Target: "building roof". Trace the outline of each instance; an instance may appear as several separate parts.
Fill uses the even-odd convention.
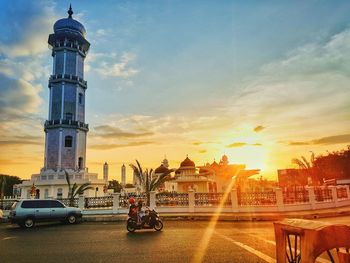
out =
[[[195,163],[191,160],[188,158],[188,155],[185,160],[182,162],[181,161],[180,167],[195,167]]]
[[[72,12],[71,5],[68,11],[68,18],[64,18],[60,19],[55,23],[53,28],[55,33],[57,33],[63,31],[72,31],[80,33],[81,35],[85,37],[86,33],[85,27],[79,22],[76,20],[72,18],[73,10]]]
[[[169,171],[168,167],[167,169],[162,163],[161,165],[153,171],[157,174],[165,173]]]

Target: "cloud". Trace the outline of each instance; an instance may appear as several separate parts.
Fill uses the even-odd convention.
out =
[[[27,140],[0,140],[0,146],[4,146],[19,145],[44,145],[42,144],[44,143],[35,141]]]
[[[155,142],[147,141],[143,141],[145,142],[131,142],[124,144],[98,144],[90,146],[89,147],[89,148],[99,150],[108,150],[118,148],[122,148],[131,147],[147,145],[151,144],[155,144]]]
[[[133,68],[131,64],[135,60],[136,56],[135,54],[124,52],[116,63],[114,58],[112,61],[109,61],[105,60],[97,64],[96,70],[98,74],[104,77],[114,77],[129,78],[135,75],[140,71],[134,68]]]
[[[14,79],[0,73],[0,89],[1,93],[0,102],[0,114],[11,114],[15,113],[19,114],[36,112],[42,101],[41,97],[38,95],[42,88],[39,86],[34,86],[28,82],[20,79]]]
[[[344,135],[339,135],[324,137],[308,141],[299,141],[293,142],[295,141],[285,142],[280,142],[282,143],[286,143],[291,146],[313,145],[327,145],[345,143],[350,143],[350,134],[342,134]]]
[[[202,154],[207,152],[207,150],[199,150],[198,152]]]
[[[247,143],[241,142],[238,142],[234,143],[227,145],[228,148],[242,147],[248,145]]]
[[[52,31],[52,26],[57,17],[54,11],[54,5],[47,1],[36,1],[32,2],[26,1],[21,1],[19,2],[14,2],[9,5],[2,5],[0,13],[0,17],[6,21],[2,21],[1,24],[6,25],[5,32],[0,38],[0,54],[10,57],[14,57],[34,55],[47,51],[47,45],[46,41],[48,36]],[[11,32],[6,32],[6,30],[11,30]]]
[[[93,129],[97,132],[93,134],[95,136],[107,138],[135,138],[149,136],[153,135],[154,133],[150,131],[132,132],[128,132],[124,131],[119,128],[110,126],[111,125],[100,125],[102,126],[97,126]]]
[[[271,136],[289,135],[293,136],[296,127],[303,127],[302,132],[314,132],[321,135],[320,128],[327,132],[335,132],[336,128],[344,133],[350,128],[344,120],[348,118],[350,111],[350,90],[348,86],[350,79],[349,73],[350,65],[350,30],[347,29],[322,41],[311,43],[295,49],[290,52],[283,57],[263,66],[257,74],[253,74],[239,84],[242,92],[233,97],[231,102],[226,103],[231,106],[222,108],[229,114],[235,114],[237,123],[250,123],[265,122],[274,127],[274,132]]]
[[[258,143],[251,144],[243,142],[237,142],[230,144],[225,147],[232,148],[248,146],[262,146],[262,144]]]
[[[256,126],[254,129],[254,132],[259,132],[265,129],[266,127],[259,125],[260,126]]]

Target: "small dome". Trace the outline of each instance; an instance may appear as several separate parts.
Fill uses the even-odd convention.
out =
[[[161,165],[153,171],[157,174],[165,173],[169,171],[168,168],[166,168],[162,163]]]
[[[222,161],[224,162],[228,162],[228,158],[227,155],[224,154],[222,157]]]
[[[187,157],[186,158],[183,162],[182,161],[180,167],[195,167],[195,163]]]
[[[63,18],[58,20],[54,25],[53,30],[54,28],[54,33],[58,33],[60,31],[64,31],[68,30],[80,33],[82,35],[85,37],[86,33],[86,31],[84,27],[81,23],[76,20],[75,21],[72,17],[73,12],[70,5],[68,12],[69,15],[68,18]]]

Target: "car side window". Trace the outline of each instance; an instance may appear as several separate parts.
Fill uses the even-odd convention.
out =
[[[34,201],[23,201],[21,207],[24,208],[37,208],[37,204],[36,203],[38,202]]]
[[[50,201],[46,200],[39,200],[41,201],[37,201],[37,208],[50,208]]]
[[[64,208],[64,205],[61,203],[57,201],[53,200],[49,201],[51,202],[51,207],[62,208]]]

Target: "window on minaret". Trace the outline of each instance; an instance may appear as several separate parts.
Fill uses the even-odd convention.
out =
[[[72,136],[65,136],[65,147],[72,147],[72,140],[73,140]]]
[[[73,120],[73,114],[69,112],[65,114],[65,119],[68,120]]]
[[[79,93],[79,104],[83,104],[83,94],[81,93]]]

